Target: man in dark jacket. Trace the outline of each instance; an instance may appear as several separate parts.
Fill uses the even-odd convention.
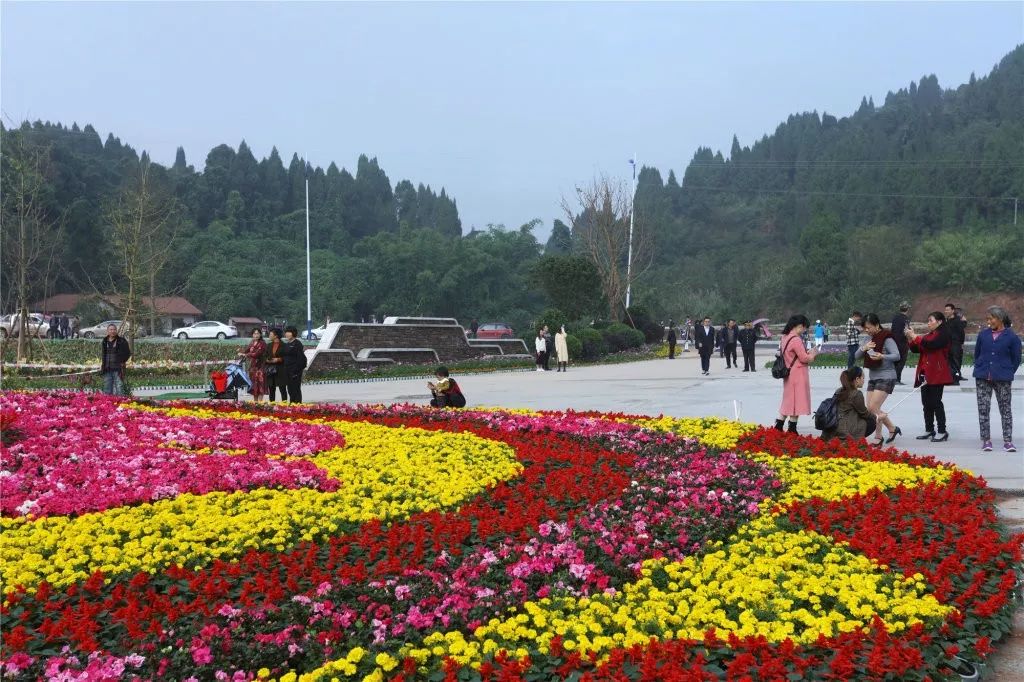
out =
[[[722,328],[722,344],[724,348],[724,354],[727,364],[727,368],[732,368],[738,366],[737,357],[738,329],[735,320],[731,319],[727,321],[726,326]]]
[[[716,331],[712,325],[710,317],[705,317],[700,325],[695,328],[695,342],[701,361],[702,374],[706,376],[709,375],[710,359],[715,347]]]
[[[962,379],[961,368],[963,357],[963,350],[966,334],[966,323],[956,306],[951,303],[946,303],[944,310],[950,332],[951,342],[948,354],[948,359],[954,385],[959,385]]]
[[[677,340],[677,336],[674,321],[670,319],[667,334],[667,341],[669,350],[668,359],[674,359]]]
[[[289,403],[302,403],[301,383],[303,371],[306,367],[306,359],[303,345],[298,339],[298,330],[293,326],[285,327],[285,336],[283,354],[283,360],[280,371],[285,373]]]
[[[124,395],[124,366],[131,357],[132,353],[127,339],[119,335],[116,325],[110,324],[107,328],[107,334],[101,342],[101,373],[103,377],[103,393],[110,395]]]
[[[744,358],[744,372],[750,371],[751,372],[756,371],[755,366],[755,345],[757,341],[757,333],[754,329],[751,321],[745,321],[743,329],[739,330],[737,336]]]
[[[548,325],[544,325],[542,332],[545,341],[546,349],[543,359],[543,367],[545,371],[550,371],[550,365],[549,367],[550,358],[555,347],[554,343],[554,339],[549,329]]]
[[[892,319],[890,330],[892,337],[896,344],[900,354],[900,359],[893,364],[897,375],[896,383],[902,385],[901,377],[908,355],[908,344],[906,339],[905,332],[910,322],[909,321],[908,313],[910,309],[909,303],[904,302],[899,305],[899,311]]]

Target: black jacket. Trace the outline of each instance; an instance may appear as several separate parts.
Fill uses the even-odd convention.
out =
[[[901,312],[896,314],[892,321],[890,331],[897,346],[901,351],[901,355],[905,357],[908,344],[904,331],[908,328],[909,321],[906,315]]]
[[[962,348],[965,342],[966,332],[966,321],[959,315],[954,315],[953,318],[947,321],[949,329],[950,339],[951,345],[956,348]]]
[[[704,352],[711,353],[714,349],[715,345],[716,331],[712,325],[706,334],[703,325],[697,325],[695,328],[695,344],[699,352]]]
[[[301,342],[297,338],[290,341],[283,341],[281,355],[285,372],[292,377],[300,375],[304,368],[304,348]]]
[[[123,337],[119,335],[111,342],[108,337],[104,336],[101,345],[101,372],[103,372],[123,369],[123,365],[131,358],[132,354],[128,341]],[[114,348],[119,366],[108,368],[107,355],[108,348]]]
[[[738,336],[738,341],[741,347],[745,350],[753,350],[757,341],[757,333],[755,329],[739,329]]]
[[[720,328],[721,342],[726,345],[735,345],[738,341],[738,333],[740,329],[736,327],[730,329],[727,325]]]

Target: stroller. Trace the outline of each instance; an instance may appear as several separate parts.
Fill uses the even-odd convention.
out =
[[[241,363],[233,360],[227,364],[224,370],[217,370],[210,373],[211,387],[207,392],[208,397],[215,399],[223,399],[238,400],[238,392],[239,388],[251,391],[252,383]]]

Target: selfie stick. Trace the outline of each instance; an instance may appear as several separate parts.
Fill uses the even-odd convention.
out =
[[[890,408],[884,411],[888,414],[894,410],[907,399],[915,393],[922,387],[927,384],[926,379],[922,376],[922,381],[920,385],[914,388],[914,389],[911,393],[907,395]]]

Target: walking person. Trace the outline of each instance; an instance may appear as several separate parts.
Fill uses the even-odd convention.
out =
[[[727,368],[733,368],[738,367],[737,356],[738,330],[735,319],[729,319],[726,325],[723,329],[723,339],[724,353],[727,364]]]
[[[567,372],[567,367],[569,359],[569,355],[567,343],[567,333],[564,325],[560,325],[560,331],[555,334],[555,345],[558,367],[558,372]]]
[[[543,328],[538,329],[537,336],[535,340],[536,364],[536,372],[544,372],[545,357],[547,350],[546,340],[544,335]]]
[[[1011,385],[1015,374],[1022,361],[1022,341],[1009,326],[1009,318],[1005,310],[997,305],[987,308],[987,327],[979,332],[976,343],[973,376],[975,378],[982,451],[991,451],[990,419],[991,399],[994,392],[1001,421],[1004,453],[1017,452],[1012,437]]]
[[[846,329],[846,340],[848,352],[847,363],[847,368],[852,367],[855,363],[857,349],[859,346],[859,338],[862,315],[859,311],[854,311],[851,315],[847,322]]]
[[[477,333],[479,328],[479,324],[477,318],[473,318],[470,325],[470,338],[477,339]]]
[[[740,330],[737,335],[738,341],[743,353],[744,363],[744,367],[743,372],[755,372],[755,347],[757,340],[757,334],[752,325],[751,321],[744,321],[744,328]]]
[[[814,339],[815,349],[820,352],[824,344],[825,338],[825,328],[820,319],[816,321],[814,331]]]
[[[951,303],[947,303],[944,308],[944,312],[950,336],[950,345],[948,359],[954,385],[959,385],[962,380],[961,369],[963,358],[963,350],[966,334],[966,322],[956,306]]]
[[[244,357],[249,361],[248,373],[252,384],[250,390],[255,402],[260,402],[267,393],[266,368],[266,360],[267,346],[260,329],[256,328],[252,331],[250,344],[238,353],[239,356]]]
[[[718,351],[721,358],[725,359],[725,350],[724,335],[725,327],[724,325],[718,329],[716,335],[716,348]]]
[[[837,406],[838,422],[835,428],[823,430],[821,437],[824,441],[836,438],[852,441],[859,441],[875,433],[877,425],[876,416],[865,403],[864,394],[860,391],[864,384],[864,373],[860,367],[855,366],[841,372],[840,377],[841,387],[834,392]]]
[[[904,302],[899,305],[899,311],[893,318],[890,327],[890,331],[900,353],[900,359],[893,365],[896,373],[896,385],[902,385],[902,373],[906,363],[908,351],[908,346],[905,331],[910,325],[908,314],[910,309],[909,303]]]
[[[877,421],[873,444],[880,447],[883,443],[892,443],[902,432],[900,428],[894,425],[882,408],[885,401],[894,391],[896,376],[895,364],[900,358],[898,346],[890,331],[882,328],[878,314],[869,313],[863,317],[863,329],[870,336],[869,340],[859,347],[856,354],[857,359],[863,358],[864,367],[869,370],[869,380],[867,386],[867,406]],[[883,440],[882,433],[882,426],[888,429],[889,437]]]
[[[670,319],[668,327],[667,336],[668,350],[669,348],[668,357],[670,359],[674,359],[677,341],[677,337],[675,328],[674,321]]]
[[[805,315],[792,315],[783,330],[783,337],[780,342],[781,354],[786,366],[790,368],[789,375],[783,380],[783,394],[778,417],[775,424],[776,430],[783,431],[786,420],[789,419],[788,432],[797,433],[797,424],[799,416],[812,414],[810,394],[809,367],[818,353],[813,350],[805,350],[801,335],[808,329],[809,321]]]
[[[920,337],[909,327],[905,333],[908,340],[909,349],[920,354],[915,377],[915,387],[920,386],[926,433],[917,437],[918,440],[930,440],[934,442],[943,442],[948,440],[948,433],[946,429],[946,417],[942,398],[944,386],[952,384],[953,380],[948,361],[950,342],[950,331],[942,312],[936,311],[929,315],[927,323],[929,333]]]
[[[705,317],[700,325],[695,329],[695,345],[700,356],[702,375],[706,376],[709,375],[710,359],[715,347],[716,331],[712,325],[710,317]]]
[[[269,402],[275,402],[276,394],[279,390],[282,403],[288,400],[287,378],[284,369],[284,343],[282,339],[282,331],[278,328],[272,328],[269,333],[270,341],[267,352],[267,358],[265,366],[265,374],[268,388]]]
[[[683,352],[690,352],[690,345],[693,338],[693,325],[691,320],[688,317],[680,330],[680,338],[683,348]]]
[[[302,403],[301,385],[302,373],[306,366],[306,358],[303,344],[298,338],[298,330],[293,326],[289,326],[285,330],[283,357],[283,370],[286,376],[286,381],[289,403]]]
[[[101,342],[101,373],[103,377],[103,392],[108,395],[123,395],[125,391],[125,366],[132,355],[128,340],[118,334],[117,326],[110,323],[107,327],[107,334]]]

